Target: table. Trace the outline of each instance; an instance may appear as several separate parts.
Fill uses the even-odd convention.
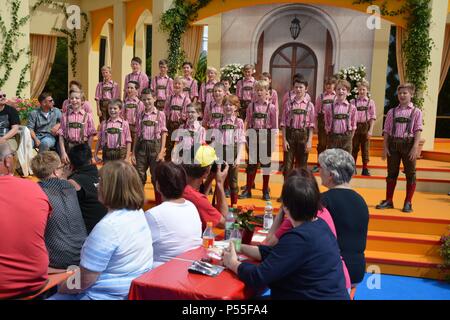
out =
[[[251,288],[247,287],[234,273],[226,269],[216,277],[189,273],[188,268],[192,262],[176,260],[173,259],[132,281],[129,296],[129,300],[240,300],[249,299],[255,296],[257,292]],[[200,246],[199,248],[186,252],[177,257],[181,259],[196,260],[206,257],[206,249]]]

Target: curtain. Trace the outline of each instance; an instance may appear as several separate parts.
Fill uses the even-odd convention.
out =
[[[39,96],[44,88],[50,75],[56,52],[57,41],[57,37],[31,34],[30,37],[30,46],[32,59],[31,68],[31,97],[35,98]]]
[[[403,56],[402,45],[406,37],[406,31],[404,28],[397,26],[396,29],[396,55],[398,72],[400,83],[405,83],[406,74],[405,73],[405,61]]]
[[[199,59],[201,51],[202,46],[203,30],[203,26],[192,26],[184,33],[182,42],[183,44],[183,49],[185,52],[187,61],[189,61],[195,66]]]
[[[444,84],[449,70],[450,64],[450,24],[447,24],[446,26],[444,42],[443,47],[443,53],[441,69],[440,86],[440,90],[441,90]]]

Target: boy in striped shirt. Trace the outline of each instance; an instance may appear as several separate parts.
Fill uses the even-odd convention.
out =
[[[119,87],[117,83],[112,80],[111,69],[109,66],[102,66],[101,71],[103,77],[103,81],[99,82],[96,88],[95,98],[97,106],[97,114],[99,118],[100,122],[101,122],[109,118],[108,109],[109,102],[113,99],[119,99],[120,97]]]
[[[155,76],[151,84],[151,87],[156,99],[155,104],[158,110],[163,110],[165,106],[167,98],[173,93],[173,80],[169,77],[168,72],[168,61],[164,59],[159,61],[159,66],[160,74],[157,76]]]
[[[198,100],[202,105],[202,110],[203,110],[214,100],[213,95],[214,89],[214,85],[218,82],[217,78],[218,72],[216,71],[218,70],[213,67],[208,67],[207,70],[207,81],[201,84],[199,95],[199,100]]]
[[[247,109],[248,105],[252,102],[254,94],[254,88],[256,81],[254,77],[252,76],[254,71],[254,66],[250,64],[246,64],[243,68],[244,77],[237,82],[236,87],[236,94],[240,100],[240,104],[239,115],[245,122],[245,118],[247,113]]]
[[[130,81],[134,81],[138,83],[139,83],[138,96],[140,96],[142,90],[149,87],[149,79],[147,75],[143,72],[141,70],[142,60],[138,57],[133,57],[131,61],[131,65],[132,73],[126,75],[124,82],[124,95],[123,99],[125,100],[127,97],[127,86]]]
[[[140,84],[135,81],[129,81],[127,88],[127,97],[124,101],[124,107],[122,111],[122,118],[128,122],[132,140],[132,151],[135,143],[136,129],[136,118],[139,113],[144,109],[143,103],[139,100],[138,96],[140,88]]]
[[[199,94],[198,91],[198,82],[192,77],[193,67],[192,63],[187,61],[183,63],[183,71],[184,75],[185,85],[183,89],[183,92],[188,94],[189,98],[190,98],[191,102],[197,102]]]

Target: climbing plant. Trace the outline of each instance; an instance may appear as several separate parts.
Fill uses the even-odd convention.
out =
[[[198,11],[209,4],[213,0],[199,0],[194,2],[181,0],[174,0],[172,7],[166,11],[161,15],[160,26],[160,30],[169,34],[168,41],[168,55],[169,73],[172,77],[177,74],[185,58],[185,54],[181,47],[181,43],[182,37],[191,23],[198,17]]]
[[[422,109],[424,103],[423,92],[427,89],[426,82],[428,78],[429,69],[431,65],[431,51],[434,43],[430,37],[429,32],[431,21],[431,15],[430,0],[405,0],[403,5],[397,10],[388,10],[388,1],[384,0],[380,7],[380,13],[384,16],[397,16],[401,14],[405,14],[407,23],[406,27],[407,35],[402,45],[402,50],[405,62],[406,81],[413,83],[416,87],[416,94],[414,98],[414,102],[416,106]],[[374,4],[375,0],[356,0],[353,4]]]

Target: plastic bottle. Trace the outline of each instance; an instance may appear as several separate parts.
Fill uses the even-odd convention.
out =
[[[207,222],[207,226],[204,232],[203,233],[202,240],[203,238],[203,247],[207,248],[205,249],[211,248],[214,246],[215,234],[213,233],[212,222]]]
[[[273,208],[270,200],[266,202],[265,210],[264,214],[263,227],[265,231],[269,231],[272,226],[273,222]]]
[[[234,208],[232,207],[230,207],[226,216],[225,221],[225,235],[224,240],[226,240],[230,239],[232,230],[233,230],[234,225],[235,221],[234,212]]]
[[[241,248],[241,244],[242,238],[241,233],[239,229],[239,224],[237,223],[235,223],[232,232],[231,231],[230,241],[233,241],[235,246],[236,252],[240,252]]]

